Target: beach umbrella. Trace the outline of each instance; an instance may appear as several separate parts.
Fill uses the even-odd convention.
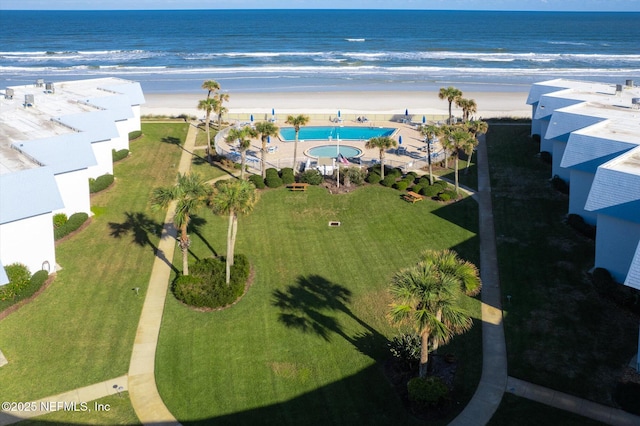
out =
[[[408,113],[408,109],[405,109],[405,116],[408,116],[409,112]]]
[[[400,134],[399,139],[399,143],[401,146],[402,142],[402,137]]]
[[[267,139],[267,143],[269,143],[270,145],[271,141],[270,136],[268,136]]]
[[[341,117],[341,113],[339,109],[337,114],[339,118]]]
[[[254,121],[254,117],[252,113],[250,116],[250,121],[253,122]]]
[[[275,110],[276,109],[272,108],[271,115],[274,116],[275,114]]]
[[[423,114],[422,119],[422,123],[425,124],[426,122],[426,118]]]

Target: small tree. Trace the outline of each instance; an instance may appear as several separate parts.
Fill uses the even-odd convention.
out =
[[[477,111],[477,106],[475,100],[463,98],[460,98],[455,101],[457,106],[462,109],[463,113],[463,121],[465,122],[469,121],[469,116]]]
[[[227,144],[232,144],[238,142],[238,149],[241,154],[241,171],[240,178],[243,179],[244,178],[244,174],[246,159],[246,151],[251,145],[251,138],[255,138],[258,134],[256,130],[249,126],[245,126],[241,128],[232,128],[227,135],[226,140]]]
[[[397,146],[397,142],[393,139],[387,136],[381,137],[375,137],[368,140],[365,145],[365,148],[370,149],[376,148],[379,150],[379,154],[381,169],[381,178],[384,179],[384,155],[386,150]]]
[[[219,183],[216,188],[212,201],[214,212],[218,214],[225,214],[229,215],[229,221],[227,239],[226,268],[226,283],[229,284],[230,278],[231,266],[233,266],[235,245],[237,233],[238,214],[246,214],[252,211],[258,199],[258,192],[252,182],[241,180],[227,180]]]
[[[255,125],[255,130],[259,133],[261,140],[262,144],[261,149],[261,162],[262,178],[264,179],[266,176],[266,170],[265,166],[266,160],[267,142],[269,137],[273,137],[277,136],[279,129],[276,125],[271,122],[260,122]]]
[[[448,124],[452,124],[452,104],[462,97],[462,92],[458,89],[454,87],[450,86],[446,88],[441,88],[438,95],[440,99],[445,99],[448,101],[449,105],[448,109],[449,113]]]
[[[207,142],[207,157],[210,164],[212,163],[211,147],[210,126],[210,119],[211,113],[215,110],[217,101],[214,99],[209,97],[206,99],[200,100],[198,104],[198,110],[205,110],[205,126]]]
[[[294,154],[293,159],[293,168],[295,174],[298,170],[297,165],[297,151],[299,135],[300,128],[308,123],[309,117],[305,115],[299,115],[297,116],[289,115],[286,120],[286,124],[289,124],[293,126],[295,131]]]

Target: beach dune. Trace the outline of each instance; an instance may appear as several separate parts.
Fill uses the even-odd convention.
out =
[[[371,114],[402,115],[407,109],[411,115],[448,115],[448,102],[438,98],[438,92],[382,91],[337,91],[335,92],[293,92],[229,93],[229,101],[226,105],[229,114],[256,114],[261,117],[275,109],[276,115],[300,114],[304,113],[336,115],[339,110],[344,114]],[[463,93],[463,97],[475,100],[477,107],[476,118],[508,117],[531,117],[531,107],[525,104],[528,92],[473,92]],[[206,97],[206,92],[201,93],[151,93],[145,94],[146,102],[141,109],[142,115],[174,115],[186,114],[202,118],[205,114],[197,109],[197,102]],[[452,111],[454,115],[461,116],[462,111],[454,105]]]

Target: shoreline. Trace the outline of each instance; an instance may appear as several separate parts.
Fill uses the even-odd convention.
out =
[[[254,93],[237,92],[226,92],[229,96],[229,100],[225,105],[228,110],[227,114],[255,114],[259,117],[265,114],[270,115],[273,109],[277,115],[283,115],[303,113],[337,115],[338,110],[343,114],[378,114],[393,115],[404,114],[407,109],[411,115],[448,115],[448,101],[439,99],[437,91],[351,91],[340,91],[258,92]],[[525,103],[529,92],[503,91],[479,92],[463,92],[463,98],[476,100],[477,112],[473,115],[478,118],[519,117],[531,117],[531,107]],[[203,89],[202,93],[145,93],[146,103],[140,106],[142,116],[153,115],[176,116],[186,114],[200,118],[204,118],[204,112],[197,109],[198,101],[206,98],[206,93]],[[460,116],[462,111],[453,104],[452,109],[453,116]]]

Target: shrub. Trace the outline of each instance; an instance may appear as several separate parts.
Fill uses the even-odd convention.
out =
[[[552,164],[552,157],[551,153],[546,151],[543,151],[539,153],[540,160],[541,159],[544,163],[551,164]]]
[[[567,222],[570,226],[583,235],[591,239],[595,239],[596,235],[596,227],[592,225],[586,223],[583,218],[579,215],[575,214],[569,214],[567,218]]]
[[[282,178],[284,184],[290,184],[295,182],[295,176],[292,168],[283,168],[281,171],[280,177]]]
[[[267,168],[265,172],[265,178],[274,177],[279,177],[279,173],[277,169],[275,168]]]
[[[283,179],[278,176],[267,176],[265,179],[266,186],[270,188],[275,188],[279,187],[283,185]]]
[[[100,176],[96,179],[90,178],[89,181],[90,193],[96,193],[101,191],[105,189],[111,185],[114,181],[114,176],[110,174],[107,174]]]
[[[459,194],[454,190],[456,189],[447,189],[444,193],[440,194],[440,198],[443,195],[447,194],[449,197],[449,199],[456,200],[459,196]]]
[[[408,183],[406,181],[402,180],[397,182],[395,182],[392,187],[400,191],[404,191],[408,187]]]
[[[26,265],[19,263],[13,263],[5,267],[5,271],[10,282],[0,288],[0,300],[2,301],[14,299],[30,284],[31,274]]]
[[[401,169],[399,168],[388,168],[386,165],[385,168],[385,178],[388,176],[392,176],[396,179],[401,177],[403,174]]]
[[[390,187],[396,182],[396,178],[398,177],[391,175],[387,176],[385,176],[385,178],[380,182],[383,186]]]
[[[552,184],[554,188],[555,189],[560,192],[566,194],[570,193],[569,192],[569,186],[566,181],[565,181],[555,174],[551,181]]]
[[[532,140],[537,143],[539,144],[541,141],[541,135],[537,134],[533,134],[532,136]]]
[[[438,196],[438,199],[441,201],[448,201],[452,198],[451,197],[450,193],[446,192],[442,193],[441,192]]]
[[[364,170],[358,167],[351,166],[342,170],[341,176],[348,178],[351,184],[357,185],[361,185],[365,182],[366,173]]]
[[[53,216],[53,222],[54,228],[58,228],[66,223],[68,219],[66,214],[62,213],[58,213]]]
[[[440,378],[433,376],[429,376],[425,378],[416,377],[410,380],[407,385],[409,400],[418,406],[423,409],[436,406],[444,403],[447,399],[449,390],[444,382]]]
[[[198,260],[190,268],[191,275],[178,277],[173,284],[173,292],[176,298],[186,304],[197,307],[205,307],[214,308],[228,305],[236,301],[243,293],[249,273],[249,263],[246,257],[242,255],[235,255],[229,285],[226,284],[226,267],[224,258],[209,258]]]
[[[396,358],[400,363],[403,369],[410,371],[416,370],[419,365],[421,346],[421,342],[420,337],[416,334],[402,334],[402,335],[394,337],[388,344],[389,349],[394,358]]]
[[[142,136],[142,131],[132,131],[134,132],[130,132],[128,138],[129,136],[129,141],[135,140],[136,139]]]
[[[412,191],[416,193],[420,193],[423,189],[424,187],[423,185],[419,183],[420,184],[416,184],[411,188],[411,192]]]
[[[254,185],[257,189],[261,189],[265,188],[265,184],[263,178],[259,175],[251,175],[248,180],[254,184]]]
[[[370,172],[366,179],[367,182],[371,184],[377,184],[380,182],[381,178],[380,174],[374,172]]]
[[[438,195],[441,191],[441,187],[440,186],[432,185],[427,185],[429,186],[424,186],[420,192],[419,193],[424,196],[430,197],[434,197]]]
[[[322,174],[317,170],[313,169],[309,169],[304,171],[299,178],[300,182],[305,183],[312,185],[320,185],[324,180]]]
[[[446,181],[440,180],[435,180],[433,186],[438,187],[439,187],[441,191],[446,191],[449,186],[449,185]]]
[[[636,315],[640,315],[640,291],[634,288],[625,286],[616,282],[607,269],[601,268],[597,268],[593,271],[591,279],[596,290],[600,295],[612,301],[618,306],[628,310]]]
[[[424,176],[419,179],[418,183],[426,186],[427,185],[431,185],[430,181],[428,176]]]
[[[116,151],[114,148],[112,151],[112,158],[113,162],[116,162],[121,160],[125,158],[129,155],[129,151],[128,149],[124,149]]]
[[[84,213],[74,213],[68,220],[65,224],[59,227],[54,229],[54,239],[57,240],[64,237],[68,235],[72,232],[78,229],[88,218],[88,214]]]
[[[418,175],[415,171],[411,171],[406,174],[407,179],[409,177],[414,180],[417,179]]]

